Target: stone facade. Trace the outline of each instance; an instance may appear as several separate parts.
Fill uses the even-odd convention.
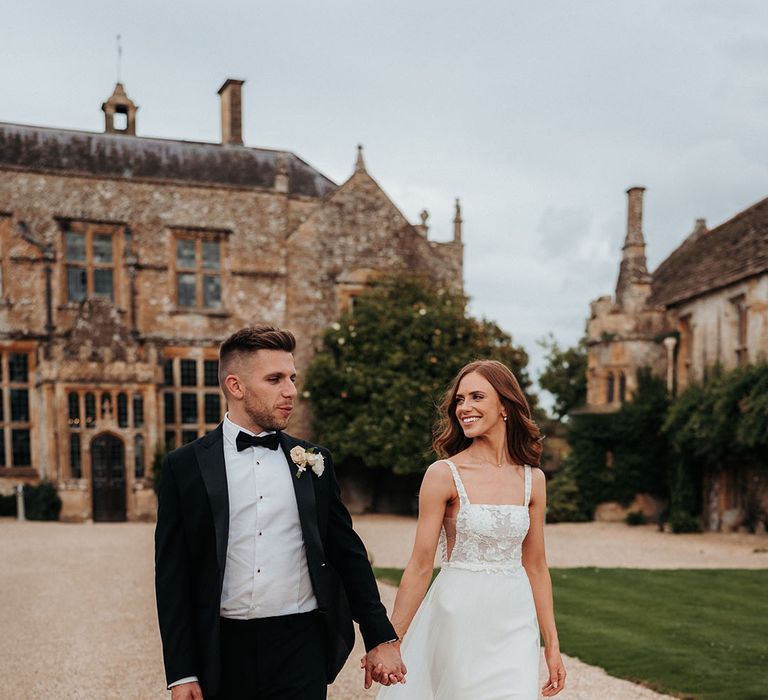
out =
[[[710,231],[703,219],[698,219],[691,234],[651,275],[647,270],[642,222],[643,187],[628,190],[628,225],[615,295],[601,297],[593,302],[587,328],[588,354],[588,387],[586,412],[616,411],[636,388],[637,371],[646,366],[665,379],[670,393],[678,393],[691,383],[705,381],[714,365],[727,370],[743,365],[768,361],[768,199],[762,200]],[[748,480],[714,475],[708,482],[703,509],[709,526],[718,529],[724,513],[733,511],[742,500],[741,485]],[[768,488],[764,496],[768,508]]]
[[[57,484],[64,504],[62,519],[150,519],[155,516],[150,467],[157,445],[188,442],[216,425],[226,409],[216,381],[218,343],[238,327],[269,322],[295,331],[299,342],[296,358],[300,373],[307,368],[322,332],[377,274],[395,269],[420,271],[461,289],[463,250],[458,202],[454,240],[440,244],[428,239],[425,224],[411,225],[368,173],[360,150],[353,175],[340,187],[292,153],[242,146],[240,81],[228,80],[222,87],[222,143],[217,145],[136,137],[136,108],[120,83],[105,104],[105,134],[0,124],[0,387],[2,394],[0,429],[0,490],[46,477]],[[308,438],[310,420],[305,406],[299,405],[290,430]],[[124,127],[117,126],[115,115],[125,115]]]

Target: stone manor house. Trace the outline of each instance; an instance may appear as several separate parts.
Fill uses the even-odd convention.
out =
[[[463,260],[460,211],[457,200],[452,241],[430,241],[425,211],[419,224],[411,224],[368,173],[360,149],[352,176],[340,186],[293,153],[243,146],[241,104],[242,81],[229,79],[220,87],[222,143],[201,143],[136,136],[137,108],[120,83],[102,107],[106,124],[103,134],[0,122],[0,492],[8,492],[14,484],[50,479],[61,493],[63,520],[137,520],[154,518],[155,500],[151,484],[151,463],[157,445],[176,446],[194,439],[217,425],[226,409],[217,382],[217,348],[222,339],[240,327],[268,322],[293,330],[299,341],[295,360],[300,371],[305,370],[323,330],[339,316],[376,274],[390,270],[414,270],[461,289]],[[306,407],[299,407],[290,431],[307,437],[310,427]]]
[[[649,367],[666,379],[669,391],[676,395],[692,382],[703,382],[715,364],[725,369],[768,361],[768,198],[756,203],[710,231],[703,219],[697,219],[693,230],[652,274],[647,267],[642,221],[643,187],[628,189],[628,223],[615,294],[592,301],[588,327],[587,412],[614,411],[635,391],[638,368]],[[704,516],[710,529],[720,529],[724,512],[731,511],[733,515],[743,506],[744,488],[748,475],[730,472],[711,476],[705,485]],[[768,482],[762,497],[768,509]]]

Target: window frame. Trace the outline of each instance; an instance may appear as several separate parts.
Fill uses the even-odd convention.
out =
[[[33,376],[36,369],[36,360],[34,348],[26,344],[20,345],[11,345],[0,347],[0,389],[2,393],[2,418],[0,422],[0,430],[3,434],[2,440],[4,466],[0,466],[0,477],[37,475],[37,471],[34,465],[36,461],[33,427],[36,423],[36,406],[32,394],[34,386]],[[29,464],[18,465],[14,464],[13,455],[13,431],[27,431],[29,443]],[[26,421],[12,420],[11,411],[11,390],[25,390],[27,394],[28,415]],[[27,359],[27,372],[26,381],[11,380],[9,369],[10,356],[15,354],[25,355]]]
[[[226,410],[226,403],[218,383],[214,386],[205,382],[205,362],[218,361],[218,348],[165,348],[162,360],[165,372],[166,363],[170,363],[171,384],[164,383],[160,391],[162,398],[160,406],[161,410],[163,439],[167,446],[177,447],[182,445],[185,435],[189,438],[194,430],[198,438],[214,428],[222,421]],[[183,394],[194,394],[196,398],[196,420],[192,422],[183,422],[182,407],[182,398]],[[216,395],[219,399],[220,414],[215,423],[206,421],[205,398],[209,395]],[[182,384],[181,364],[183,360],[194,360],[196,364],[195,373],[196,385]],[[173,422],[166,421],[165,404],[169,395],[173,399]]]
[[[183,228],[173,228],[171,232],[170,270],[171,298],[177,311],[217,314],[226,312],[224,303],[226,278],[225,274],[226,244],[229,232],[222,230],[218,230]],[[195,283],[195,298],[194,305],[181,305],[179,295],[179,276],[183,274],[194,275]],[[195,253],[195,267],[179,267],[177,257],[178,241],[194,241]],[[205,291],[204,286],[204,277],[217,277],[219,282],[219,306],[204,306]],[[219,258],[218,267],[214,269],[203,267],[203,249],[204,243],[218,243]]]
[[[745,292],[731,297],[730,302],[736,317],[735,330],[735,343],[736,367],[742,367],[747,365],[749,360],[748,355],[748,307]]]
[[[125,229],[124,225],[66,219],[61,221],[61,297],[66,305],[77,305],[88,299],[104,299],[118,307],[123,306],[122,281],[122,271],[124,247]],[[72,267],[86,270],[86,291],[84,299],[78,300],[70,298],[69,289],[69,270]],[[85,260],[72,260],[67,257],[66,239],[69,232],[85,236]],[[110,236],[112,243],[112,263],[97,262],[94,258],[94,238],[101,235]],[[112,298],[95,293],[95,270],[112,270]]]

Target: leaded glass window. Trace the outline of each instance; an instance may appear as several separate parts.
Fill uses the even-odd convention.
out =
[[[177,307],[218,310],[222,305],[222,292],[221,271],[222,245],[221,234],[209,232],[180,231],[176,233],[174,256],[176,295]]]
[[[218,368],[218,360],[204,360],[204,385],[207,387],[219,387]]]
[[[144,426],[144,407],[143,396],[140,394],[134,394],[133,399],[133,423],[135,428],[139,428]]]
[[[82,477],[82,455],[81,438],[79,433],[70,433],[70,470],[72,478],[78,479]]]
[[[172,445],[184,444],[213,429],[222,420],[224,408],[218,381],[218,361],[215,357],[216,349],[211,348],[206,350],[168,350],[174,356],[164,359],[164,372],[166,383],[163,393],[166,443],[173,434]],[[183,357],[182,352],[189,353]]]
[[[31,442],[31,429],[30,382],[31,378],[30,367],[32,354],[25,352],[0,350],[0,467],[27,468],[32,467]]]
[[[66,271],[66,297],[68,301],[80,302],[89,297],[99,297],[115,301],[116,281],[116,264],[119,227],[85,222],[70,222],[64,232],[64,260]]]
[[[117,420],[119,428],[128,428],[128,401],[126,393],[120,393],[117,397]]]
[[[134,476],[138,479],[144,478],[145,472],[144,438],[140,434],[135,436],[134,441],[134,470],[135,468]]]

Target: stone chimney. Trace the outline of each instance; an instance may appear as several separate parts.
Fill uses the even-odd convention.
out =
[[[222,145],[243,145],[242,132],[242,101],[241,97],[242,87],[245,81],[234,79],[227,79],[218,91],[221,101]]]
[[[686,242],[691,242],[697,240],[708,233],[708,228],[706,223],[706,219],[702,218],[695,219],[694,227],[692,232]]]
[[[651,277],[648,273],[644,237],[642,227],[642,211],[644,187],[633,187],[628,190],[627,230],[624,245],[622,251],[622,260],[616,288],[616,301],[619,306],[627,310],[640,310],[646,303],[651,291]]]
[[[630,245],[645,245],[642,229],[642,214],[644,187],[632,187],[627,190],[628,200],[627,223],[627,230],[625,242],[625,248]]]

